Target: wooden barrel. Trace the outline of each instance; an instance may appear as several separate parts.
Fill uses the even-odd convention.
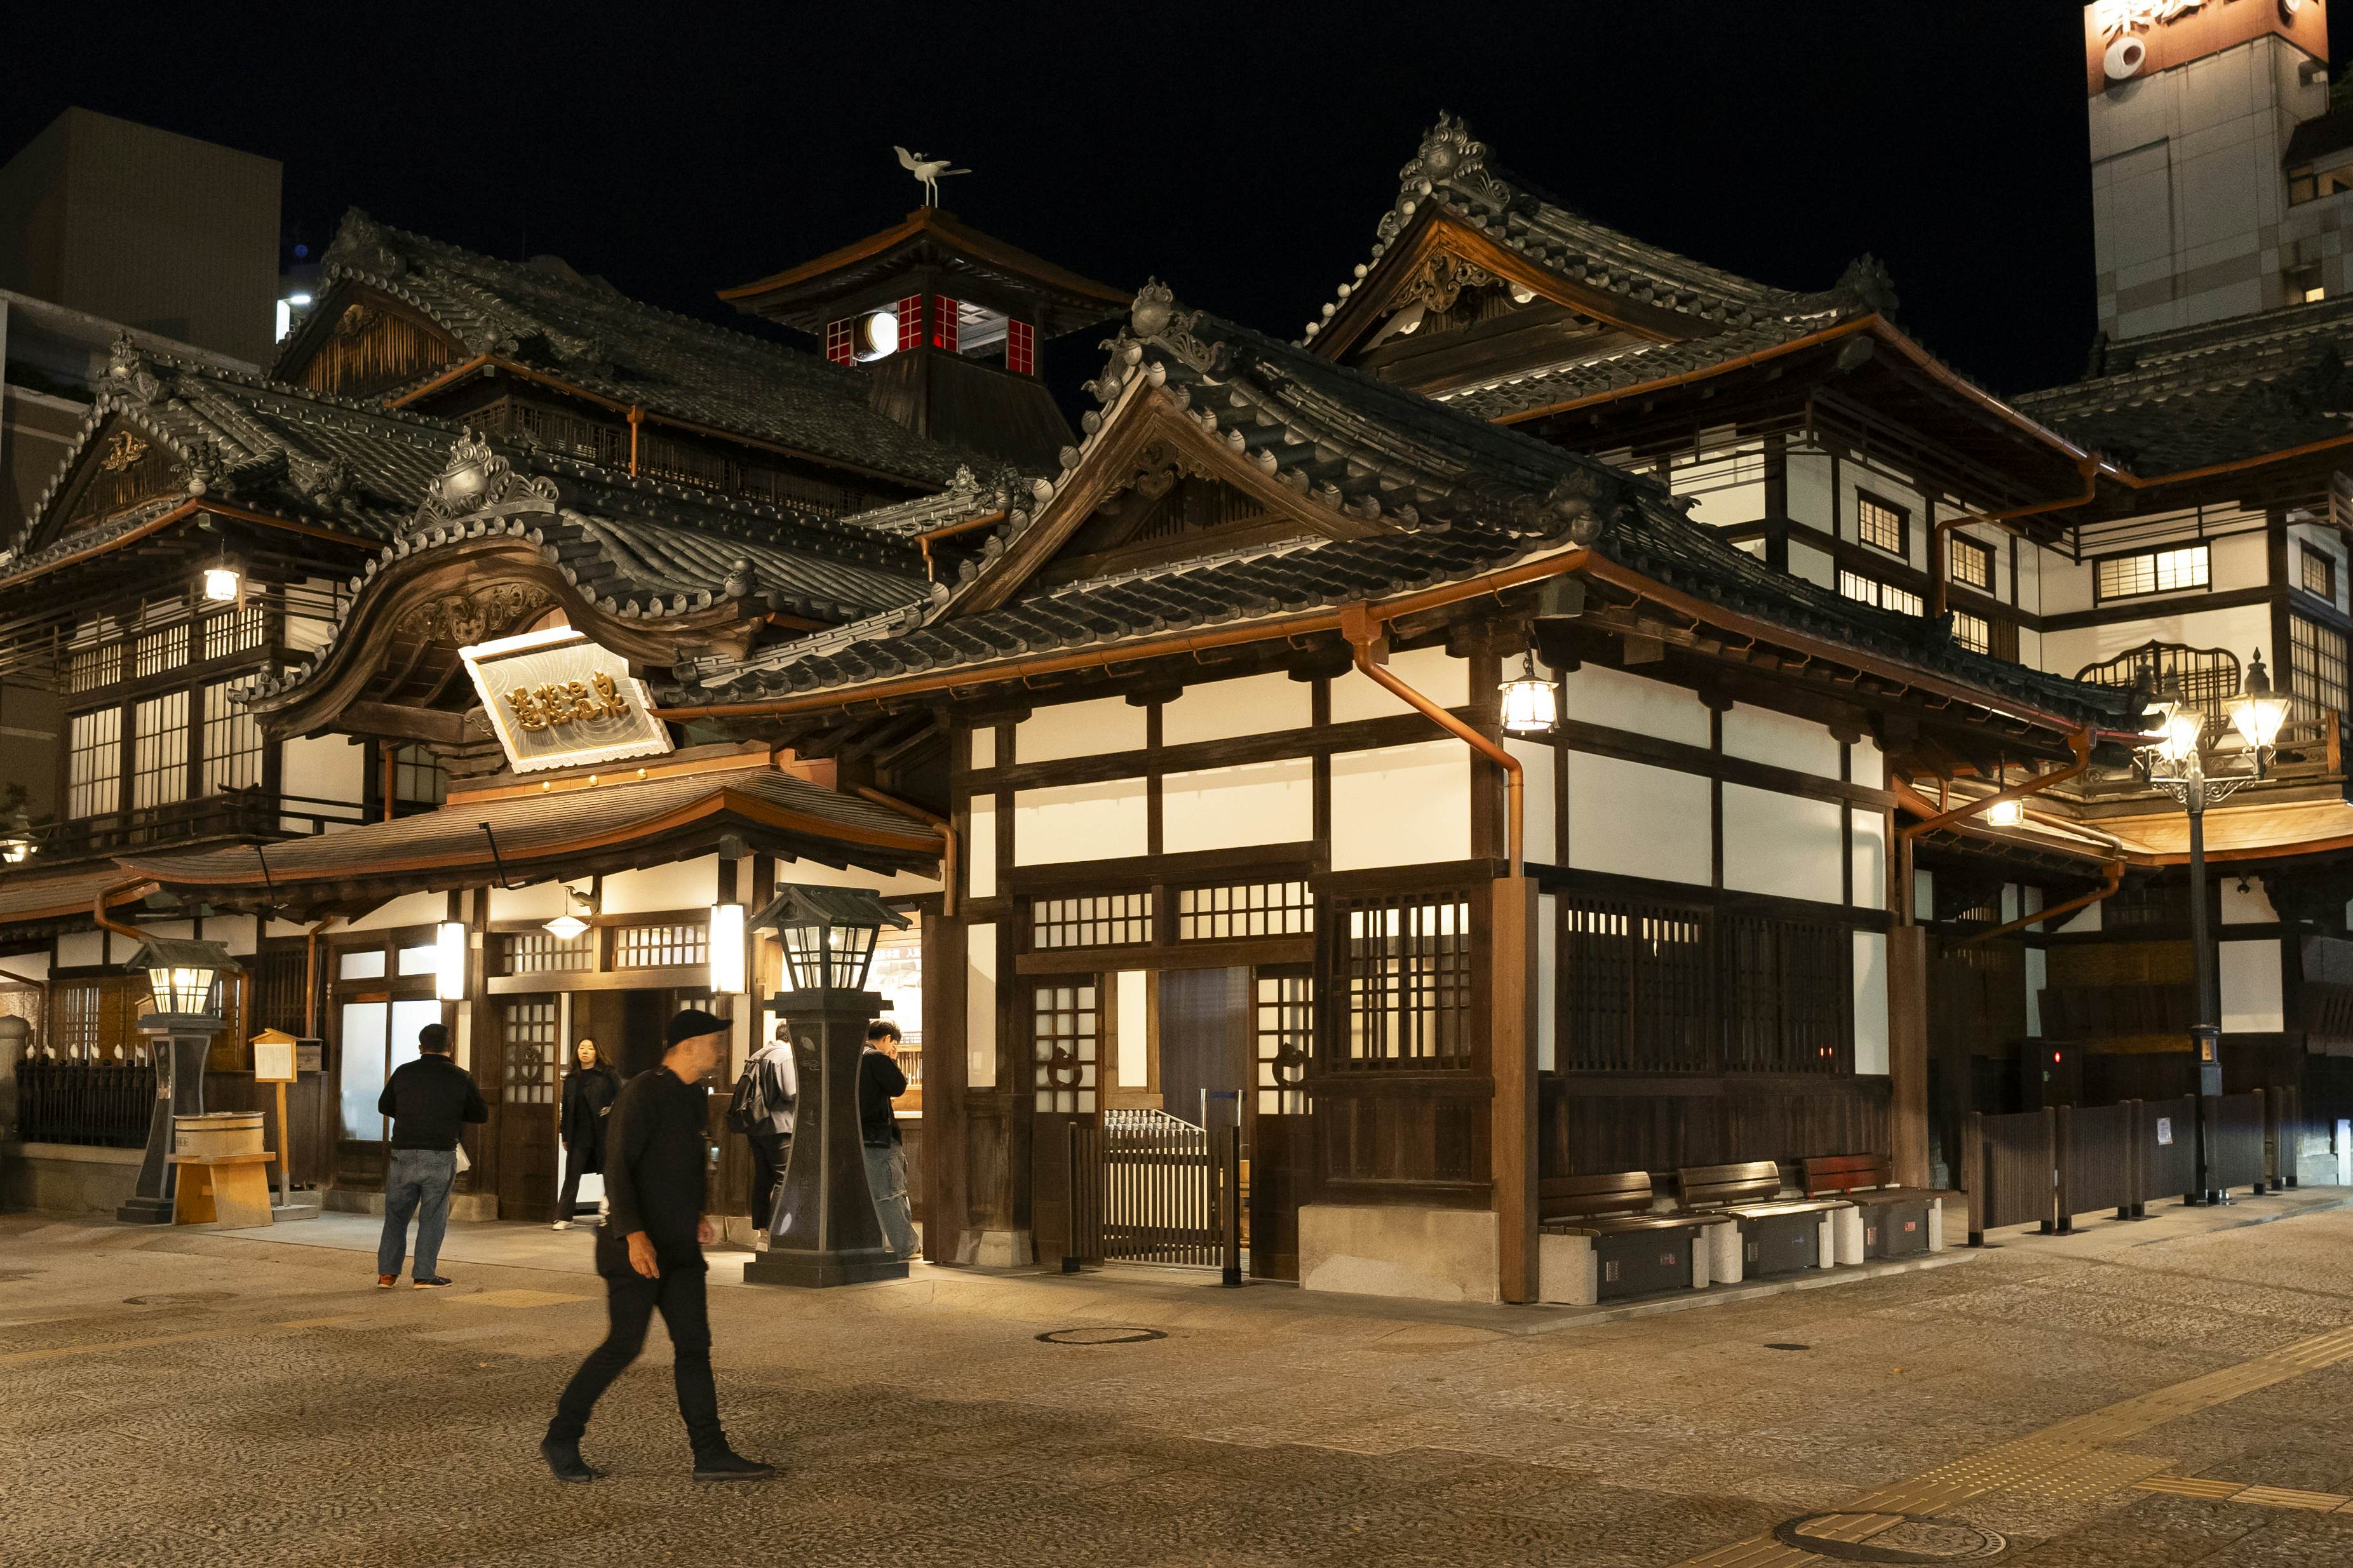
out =
[[[179,1155],[210,1158],[230,1155],[260,1153],[264,1149],[264,1113],[257,1110],[174,1116],[174,1152]]]

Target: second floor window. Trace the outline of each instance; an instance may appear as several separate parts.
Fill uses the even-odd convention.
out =
[[[2336,563],[2333,557],[2306,546],[2300,552],[2300,586],[2306,591],[2333,604],[2335,597]]]
[[[1857,500],[1858,536],[1863,544],[1900,557],[1906,554],[1906,513],[1903,509],[1867,494],[1859,493]]]
[[[1989,546],[1968,540],[1957,537],[1949,541],[1949,574],[1951,581],[1990,594],[1993,590],[1994,552]]]
[[[2211,562],[2209,546],[2201,544],[2107,558],[2095,563],[2095,597],[2102,601],[2207,587],[2210,584]]]
[[[1990,654],[1992,650],[1992,637],[1990,626],[1984,618],[1964,612],[1955,611],[1953,620],[1953,635],[1955,642],[1962,647],[1981,654]]]
[[[1901,614],[1917,616],[1924,613],[1924,602],[1918,595],[1853,572],[1841,570],[1840,575],[1840,591],[1844,597]]]
[[[121,710],[107,709],[73,716],[69,730],[67,816],[80,818],[116,811],[120,806]]]
[[[2302,717],[2317,718],[2320,710],[2344,715],[2348,710],[2348,644],[2344,634],[2297,615],[2288,617],[2291,638],[2291,683],[2293,695],[2306,710]]]

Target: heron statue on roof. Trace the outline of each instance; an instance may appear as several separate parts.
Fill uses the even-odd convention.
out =
[[[894,146],[899,161],[925,189],[925,205],[934,206],[939,205],[937,178],[971,173],[969,169],[950,167],[953,159],[932,159],[920,153],[913,153],[903,146]]]

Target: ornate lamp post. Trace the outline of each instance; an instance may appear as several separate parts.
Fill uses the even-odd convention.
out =
[[[158,1091],[135,1195],[116,1212],[119,1222],[168,1225],[173,1216],[176,1169],[167,1162],[173,1151],[174,1117],[202,1114],[204,1068],[212,1040],[224,1026],[223,983],[242,970],[219,942],[147,937],[129,967],[147,973],[153,1011],[138,1018],[137,1028],[149,1038],[151,1057],[158,1068]]]
[[[2221,1068],[2219,1057],[2220,1006],[2210,937],[2202,818],[2208,806],[2221,803],[2240,787],[2264,777],[2269,756],[2289,710],[2288,699],[2274,692],[2258,649],[2249,667],[2241,693],[2227,708],[2251,760],[2249,772],[2211,776],[2204,764],[2208,716],[2175,694],[2150,710],[2158,723],[2143,750],[2147,778],[2182,805],[2189,816],[2190,919],[2196,1019],[2191,1032],[2198,1074],[2198,1186],[2205,1203],[2222,1201],[2212,1182],[2210,1132],[2213,1119],[2211,1099],[2221,1094]]]
[[[792,1154],[772,1220],[770,1248],[745,1266],[746,1281],[818,1288],[906,1276],[909,1267],[886,1247],[865,1165],[858,1107],[859,1062],[866,1026],[888,1004],[863,987],[881,927],[904,928],[909,922],[871,890],[788,884],[748,922],[752,931],[777,932],[786,952],[786,986],[768,1005],[790,1027],[799,1083],[799,1106]]]

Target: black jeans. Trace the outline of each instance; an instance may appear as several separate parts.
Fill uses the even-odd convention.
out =
[[[589,1150],[578,1142],[566,1146],[564,1152],[564,1173],[556,1215],[559,1220],[570,1221],[575,1218],[581,1176],[588,1170]]]
[[[700,1460],[729,1451],[719,1416],[710,1357],[711,1337],[707,1314],[706,1275],[702,1269],[666,1268],[657,1280],[634,1274],[607,1277],[609,1328],[607,1339],[589,1354],[561,1395],[547,1435],[552,1441],[578,1443],[598,1397],[639,1354],[654,1310],[659,1309],[673,1345],[676,1394],[695,1457]]]
[[[793,1139],[790,1134],[755,1133],[747,1137],[754,1165],[753,1187],[750,1204],[751,1216],[754,1231],[767,1231],[773,1214],[773,1207],[789,1161]]]

